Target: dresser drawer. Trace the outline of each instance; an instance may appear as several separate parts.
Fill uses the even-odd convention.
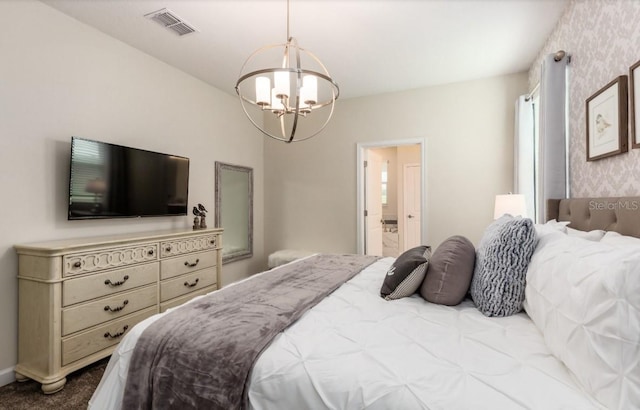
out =
[[[156,313],[156,308],[152,307],[144,310],[107,323],[101,326],[85,332],[66,338],[62,338],[62,365],[65,366],[69,364],[120,342],[123,336],[136,324]]]
[[[154,262],[87,276],[67,280],[63,282],[63,306],[68,306],[77,303],[113,294],[145,285],[157,282],[159,271],[159,262]]]
[[[62,310],[62,335],[65,336],[84,329],[119,318],[142,309],[156,305],[158,287],[156,283],[126,292],[121,292],[114,296],[100,299],[86,303]]]
[[[169,300],[206,287],[216,284],[216,271],[215,267],[204,269],[172,279],[161,282],[160,301],[164,302]]]
[[[201,269],[215,266],[216,262],[216,252],[212,251],[206,251],[208,252],[193,253],[160,261],[160,276],[162,280],[188,273]]]
[[[218,289],[214,284],[213,286],[206,287],[199,290],[194,291],[183,296],[172,299],[165,302],[161,303],[160,308],[161,313],[167,310],[167,309],[175,307],[181,305],[198,296],[204,295],[211,292],[212,292]]]
[[[203,251],[217,248],[218,240],[218,234],[208,234],[200,236],[161,242],[160,247],[161,256],[162,258],[180,255],[188,253]]]
[[[74,254],[65,255],[63,258],[63,276],[71,276],[127,266],[157,260],[158,256],[157,244],[143,244],[143,245],[123,247],[105,250]]]

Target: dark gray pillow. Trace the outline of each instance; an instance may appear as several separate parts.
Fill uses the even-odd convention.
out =
[[[485,231],[476,252],[476,264],[470,290],[472,298],[479,310],[486,316],[509,316],[521,311],[525,295],[526,273],[528,265],[536,245],[537,239],[532,221],[529,219],[505,215],[492,223]]]
[[[380,292],[381,296],[387,300],[392,300],[410,296],[415,293],[420,286],[424,279],[432,249],[428,246],[421,246],[410,249],[399,256],[390,268],[386,275]]]
[[[436,250],[430,259],[426,275],[421,287],[420,294],[426,300],[433,303],[453,306],[459,304],[465,297],[469,289],[473,274],[476,255],[474,245],[464,236],[452,236],[443,242]]]

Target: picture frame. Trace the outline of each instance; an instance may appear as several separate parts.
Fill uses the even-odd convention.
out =
[[[632,149],[640,148],[640,124],[640,60],[629,68],[629,83],[630,105],[630,111],[631,143]],[[635,80],[637,75],[638,81]]]
[[[586,151],[587,161],[592,161],[620,154],[628,151],[628,110],[627,87],[627,75],[621,75],[606,85],[586,100]]]

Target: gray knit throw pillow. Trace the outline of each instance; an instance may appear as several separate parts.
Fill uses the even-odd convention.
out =
[[[522,218],[515,218],[509,215],[505,215],[492,223],[486,230],[476,251],[476,262],[470,290],[471,296],[477,307],[484,315],[501,317],[512,315],[521,311],[525,295],[526,273],[529,262],[535,248],[537,240],[533,224],[530,219]]]

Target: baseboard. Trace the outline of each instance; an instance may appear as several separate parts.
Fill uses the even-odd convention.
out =
[[[3,386],[11,383],[15,381],[15,367],[10,367],[12,368],[8,368],[0,370],[0,386]]]

